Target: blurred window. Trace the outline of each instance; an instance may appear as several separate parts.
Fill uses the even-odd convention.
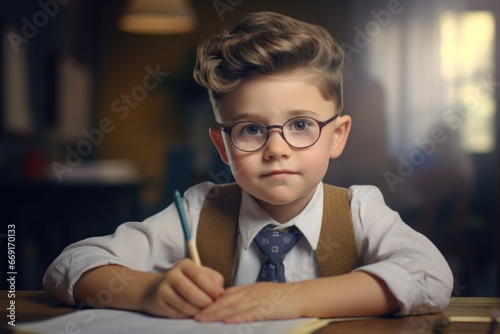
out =
[[[427,139],[434,128],[448,128],[458,135],[460,148],[466,153],[492,153],[495,149],[495,118],[496,108],[495,91],[500,85],[495,80],[495,14],[487,10],[467,10],[463,2],[447,2],[425,1],[413,2],[402,10],[400,14],[393,16],[388,24],[378,30],[371,38],[367,48],[368,52],[360,52],[356,65],[361,67],[364,59],[367,68],[366,75],[380,83],[384,89],[384,99],[387,130],[387,144],[390,154],[394,156],[415,148],[415,142]]]
[[[471,153],[487,153],[494,150],[495,142],[495,134],[494,121],[496,108],[494,95],[496,86],[493,75],[495,71],[494,60],[495,20],[493,14],[487,11],[468,11],[456,12],[446,11],[441,14],[440,21],[440,35],[441,39],[440,58],[441,72],[446,88],[445,93],[455,104],[455,116],[463,118],[463,123],[460,127],[461,143],[464,150]]]

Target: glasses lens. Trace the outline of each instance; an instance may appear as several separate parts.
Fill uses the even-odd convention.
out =
[[[319,137],[321,130],[319,125],[315,119],[307,117],[301,117],[299,118],[294,118],[286,122],[283,126],[283,134],[289,144],[293,146],[298,148],[302,148],[307,147],[312,145],[316,142]]]
[[[237,123],[233,126],[231,133],[231,139],[236,147],[242,150],[247,151],[251,151],[260,149],[264,144],[266,140],[267,136],[267,130],[264,125],[254,122],[247,121],[243,122]]]

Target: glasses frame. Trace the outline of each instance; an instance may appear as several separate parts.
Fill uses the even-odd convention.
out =
[[[267,126],[259,122],[247,121],[248,120],[237,122],[230,126],[225,126],[217,122],[216,124],[217,128],[229,135],[232,145],[241,151],[246,152],[255,152],[263,148],[267,143],[270,136],[270,129],[280,129],[283,138],[288,145],[294,148],[299,149],[304,149],[308,148],[312,146],[318,141],[321,136],[323,127],[327,125],[332,122],[340,116],[340,114],[337,114],[332,117],[324,121],[320,121],[312,117],[308,116],[299,116],[289,119],[282,125],[271,125]],[[316,140],[311,144],[307,146],[302,147],[298,147],[293,145],[289,143],[283,131],[283,127],[288,123],[296,119],[305,119],[303,118],[312,119],[317,123],[319,127],[319,134]],[[260,125],[266,129],[266,138],[262,145],[258,148],[253,150],[246,150],[242,149],[236,145],[233,139],[231,134],[234,127],[239,124],[249,122],[256,123]]]

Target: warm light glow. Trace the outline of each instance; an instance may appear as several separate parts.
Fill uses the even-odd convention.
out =
[[[480,62],[484,59],[491,62],[493,55],[493,47],[495,32],[495,23],[492,13],[483,11],[477,12],[464,12],[460,13],[452,12],[445,12],[441,18],[441,58],[442,72],[445,77],[451,79],[455,78],[459,75],[465,75],[469,76],[477,69]]]
[[[455,100],[456,108],[465,121],[460,127],[462,145],[467,152],[483,153],[490,152],[494,149],[495,141],[495,130],[493,126],[496,109],[492,80],[495,69],[494,59],[495,21],[493,13],[485,11],[466,11],[462,12],[446,12],[442,14],[440,23],[441,37],[441,69],[443,77],[448,83],[450,96]]]
[[[120,18],[119,25],[122,30],[129,32],[143,34],[168,34],[185,33],[193,30],[196,26],[196,18],[188,0],[130,0],[125,9],[124,15]]]

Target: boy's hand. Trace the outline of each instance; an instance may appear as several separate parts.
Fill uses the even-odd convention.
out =
[[[172,318],[185,318],[193,316],[203,309],[210,305],[218,298],[224,294],[223,282],[223,278],[221,274],[207,267],[201,267],[197,265],[190,259],[185,259],[178,263],[164,274],[159,277],[150,287],[143,298],[143,309],[150,314],[160,316]]]
[[[274,319],[295,318],[301,316],[301,302],[296,290],[301,283],[289,283],[287,284],[262,282],[244,286],[232,287],[226,290],[225,294],[210,305],[196,314],[195,319],[201,322],[222,321],[228,323],[238,323],[250,321],[261,321],[267,319]]]

